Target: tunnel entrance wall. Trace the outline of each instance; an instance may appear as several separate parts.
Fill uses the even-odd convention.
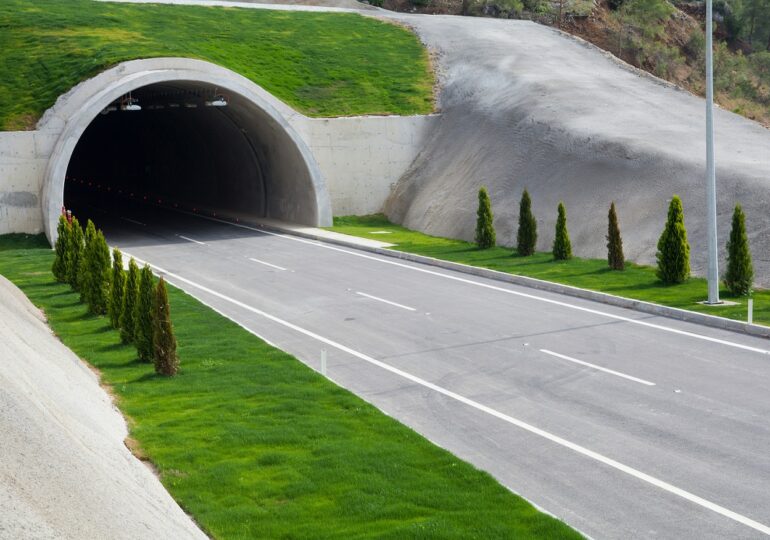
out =
[[[331,215],[363,215],[381,211],[392,187],[409,168],[429,135],[441,121],[441,115],[349,117],[335,118],[309,118],[297,112],[255,84],[234,73],[205,62],[182,58],[159,58],[125,62],[77,85],[61,97],[42,117],[34,131],[0,132],[0,234],[15,232],[32,233],[47,232],[52,241],[56,224],[49,219],[59,217],[60,199],[51,187],[52,169],[64,151],[72,152],[80,137],[72,137],[74,125],[82,120],[80,112],[87,106],[99,110],[113,99],[107,94],[123,83],[136,87],[166,80],[204,79],[216,85],[227,79],[227,88],[234,91],[240,88],[266,105],[263,109],[273,111],[270,117],[276,119],[275,138],[288,131],[282,126],[289,126],[289,149],[296,146],[300,151],[300,159],[289,159],[284,155],[277,160],[287,169],[281,173],[290,175],[306,155],[315,170],[314,191],[305,193],[315,198],[318,212],[316,225],[331,225]],[[273,215],[291,211],[294,194],[288,187],[281,186],[283,190],[273,193],[273,208],[264,211]],[[91,122],[89,117],[80,127],[82,133]],[[60,172],[62,179],[66,171],[66,164]],[[295,215],[288,220],[299,221]],[[213,78],[211,70],[219,74]]]
[[[146,86],[174,81],[212,85],[227,93],[232,98],[231,116],[254,151],[263,154],[264,169],[256,177],[264,179],[269,193],[262,212],[266,217],[313,226],[331,225],[331,206],[324,179],[309,149],[285,118],[273,105],[266,92],[250,81],[230,71],[206,62],[186,59],[154,59],[129,62],[82,83],[60,99],[41,121],[42,126],[53,128],[61,126],[61,134],[54,145],[43,180],[41,202],[45,231],[50,241],[54,241],[56,223],[63,201],[66,172],[73,152],[87,129],[103,109],[124,94]],[[233,189],[237,191],[239,182],[248,183],[247,191],[254,189],[255,176],[238,173],[233,180]],[[231,170],[237,169],[237,164],[232,164]]]

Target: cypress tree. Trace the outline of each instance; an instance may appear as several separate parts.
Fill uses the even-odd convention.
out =
[[[178,372],[179,360],[176,353],[176,342],[171,321],[169,304],[164,279],[161,277],[155,291],[153,310],[153,358],[156,373],[168,376],[173,376]]]
[[[152,323],[154,287],[152,271],[147,264],[142,269],[140,275],[138,301],[136,305],[136,310],[134,318],[135,324],[134,342],[137,348],[138,355],[141,360],[147,362],[153,362],[153,327]]]
[[[67,251],[69,247],[69,237],[70,225],[63,213],[59,218],[57,229],[57,239],[55,245],[55,258],[52,267],[52,272],[55,278],[59,282],[67,282],[67,270],[66,266],[67,262]]]
[[[487,191],[485,187],[481,187],[478,193],[478,202],[477,219],[475,239],[479,249],[485,249],[493,247],[496,241],[496,235],[493,224],[493,214],[491,208],[491,202]]]
[[[94,223],[89,219],[85,230],[82,254],[79,260],[77,275],[77,290],[80,291],[80,298],[81,302],[88,302],[88,297],[89,291],[87,285],[89,281],[88,273],[89,265],[88,259],[91,253],[90,247],[96,235],[96,229]]]
[[[748,295],[751,291],[753,280],[753,265],[745,225],[745,217],[740,204],[736,204],[733,215],[731,232],[727,245],[728,256],[727,269],[724,280],[725,284],[734,295]]]
[[[123,267],[122,252],[118,249],[114,247],[112,257],[113,261],[112,268],[109,306],[108,311],[110,318],[111,325],[116,329],[120,327],[120,318],[122,311],[123,298],[125,289],[126,275]]]
[[[524,190],[520,203],[519,219],[517,237],[517,253],[522,256],[529,256],[535,253],[537,237],[537,225],[536,220],[531,210],[531,200],[527,190]]]
[[[612,202],[608,214],[608,232],[607,236],[608,260],[609,267],[613,270],[624,270],[624,256],[622,243],[614,201]]]
[[[110,274],[110,253],[102,231],[97,230],[86,249],[86,268],[84,286],[84,293],[90,311],[95,314],[104,314],[107,310],[109,296]]]
[[[135,319],[136,305],[138,300],[139,270],[137,265],[132,257],[129,262],[129,266],[123,298],[120,320],[120,335],[123,343],[132,343],[135,335]]]
[[[83,257],[84,245],[84,235],[83,230],[77,218],[73,217],[72,220],[69,239],[71,244],[68,246],[66,266],[67,272],[67,281],[75,291],[79,291],[79,279],[80,263]]]
[[[563,203],[561,201],[558,206],[558,215],[556,224],[555,237],[553,245],[553,255],[555,260],[566,260],[572,258],[571,245],[567,229],[566,216],[566,209]]]
[[[664,284],[675,284],[684,282],[689,276],[690,272],[689,259],[689,245],[684,220],[683,208],[681,200],[678,196],[674,195],[669,205],[667,221],[658,242],[656,255],[658,267],[657,276]]]

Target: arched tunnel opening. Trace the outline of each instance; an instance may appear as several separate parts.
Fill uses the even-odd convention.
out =
[[[245,222],[266,218],[315,226],[319,225],[318,172],[296,140],[275,117],[250,99],[211,84],[195,81],[172,81],[152,84],[135,89],[112,102],[95,116],[78,140],[67,166],[63,197],[64,206],[80,217],[105,220],[103,216],[131,218],[137,213],[163,212],[168,220],[183,211]]]

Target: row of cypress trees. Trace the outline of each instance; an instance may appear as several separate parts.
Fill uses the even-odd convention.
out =
[[[683,283],[690,275],[689,248],[681,199],[675,194],[670,201],[666,223],[657,245],[657,277],[665,284]],[[740,204],[736,204],[733,215],[731,233],[727,243],[728,263],[724,278],[725,285],[734,295],[745,295],[750,293],[753,282],[753,268],[745,224],[745,217]],[[537,224],[531,208],[531,197],[525,189],[520,202],[516,253],[521,256],[534,255],[537,238]],[[476,242],[480,250],[495,246],[495,234],[490,199],[486,187],[479,189],[479,205],[477,213]],[[624,270],[625,264],[622,242],[615,205],[612,201],[608,214],[607,253],[609,267],[613,270]],[[566,208],[560,201],[552,252],[555,260],[566,260],[572,257],[571,244],[567,229]]]
[[[124,271],[122,253],[117,248],[113,249],[111,258],[103,233],[89,219],[84,233],[76,218],[69,219],[62,214],[57,227],[58,236],[55,247],[55,256],[52,271],[58,281],[68,283],[80,293],[81,301],[87,302],[90,312],[99,315],[107,314],[111,327],[119,330],[121,342],[134,344],[140,360],[154,363],[155,371],[160,374],[170,376],[177,373],[179,365],[165,282],[162,276],[156,287],[151,269],[147,264],[140,270],[133,258],[129,261],[128,272]]]

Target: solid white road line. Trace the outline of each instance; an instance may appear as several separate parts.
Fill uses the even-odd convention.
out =
[[[374,300],[378,301],[397,307],[407,310],[412,311],[416,311],[416,309],[411,307],[407,306],[394,302],[378,297],[361,292],[357,291],[356,294]]]
[[[754,520],[624,464],[501,412],[383,362],[308,330],[199,284],[188,279],[155,266],[154,270],[178,281],[182,282],[285,327],[293,330],[415,383],[531,433],[645,482],[760,532],[770,537],[770,527]],[[146,262],[134,257],[140,263]]]
[[[766,355],[770,355],[770,350],[764,349],[675,328],[598,310],[532,294],[509,289],[431,270],[337,247],[317,241],[302,238],[236,223],[206,216],[198,216],[194,214],[188,214],[201,218],[270,235],[327,249],[419,272],[428,274],[463,283],[551,304],[608,318],[676,334],[739,349]]]
[[[177,234],[176,236],[187,241],[195,243],[201,245],[206,245],[205,243],[182,235]]]
[[[540,352],[568,361],[592,368],[601,371],[627,379],[636,382],[649,386],[655,386],[655,383],[635,377],[597,365],[554,352],[544,349],[540,349]]]
[[[254,258],[250,258],[248,259],[252,261],[278,270],[284,271],[287,270],[286,268],[276,265],[263,261]]]

